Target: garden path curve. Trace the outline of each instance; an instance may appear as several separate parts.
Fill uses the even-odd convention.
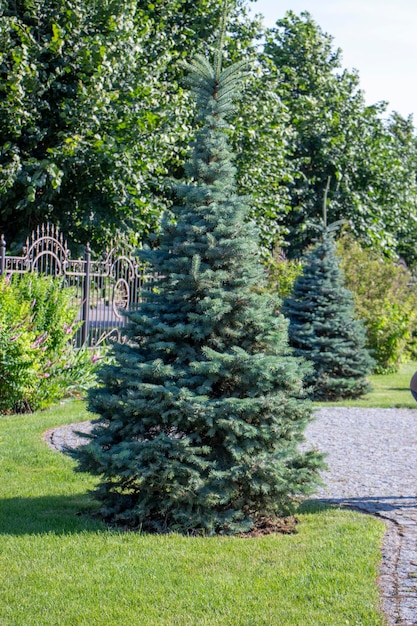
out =
[[[383,609],[388,618],[390,626],[417,626],[417,409],[375,409],[327,407],[316,410],[316,418],[308,427],[305,434],[308,442],[327,454],[328,470],[323,473],[325,486],[320,488],[315,497],[323,501],[373,514],[385,521],[387,528],[383,545],[383,554],[379,580]],[[65,445],[72,447],[83,442],[74,431],[88,432],[91,427],[90,421],[49,430],[45,435],[49,445],[61,451]]]

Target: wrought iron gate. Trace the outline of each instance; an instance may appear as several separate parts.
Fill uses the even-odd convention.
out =
[[[119,332],[126,321],[122,311],[139,303],[142,291],[151,289],[154,276],[146,273],[145,267],[132,255],[112,246],[104,252],[100,259],[96,259],[88,243],[85,249],[84,257],[80,259],[72,259],[67,243],[63,235],[55,225],[47,224],[39,227],[28,237],[21,256],[11,256],[6,254],[6,243],[2,235],[0,239],[0,274],[8,274],[33,272],[62,277],[64,285],[73,288],[75,302],[79,309],[78,320],[83,322],[75,337],[78,346],[85,344],[89,346],[97,345],[106,338]]]

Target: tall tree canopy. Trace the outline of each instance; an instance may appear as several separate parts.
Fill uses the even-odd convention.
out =
[[[72,240],[99,242],[118,233],[134,233],[140,239],[157,228],[162,210],[171,199],[160,190],[162,176],[181,170],[193,116],[189,95],[177,82],[182,73],[177,62],[203,41],[212,41],[221,6],[216,0],[203,0],[197,4],[180,0],[156,0],[152,3],[135,0],[5,0],[0,7],[0,228],[10,243],[26,235],[29,228],[45,220],[56,221]],[[252,30],[234,16],[235,36],[230,38],[230,50],[252,37]],[[236,9],[241,0],[231,0],[232,8]]]
[[[359,88],[359,77],[356,71],[341,70],[341,49],[334,49],[331,36],[323,32],[308,12],[298,16],[289,11],[269,33],[265,49],[266,58],[278,71],[280,79],[276,84],[277,93],[287,108],[292,139],[287,151],[288,175],[282,184],[287,188],[289,204],[288,210],[281,213],[281,228],[286,237],[290,256],[298,257],[314,237],[314,224],[320,215],[322,198],[327,179],[331,178],[329,218],[332,222],[344,217],[349,220],[356,235],[365,243],[374,245],[387,252],[406,252],[400,242],[404,231],[404,224],[411,228],[415,239],[415,222],[417,214],[416,157],[416,140],[411,130],[412,122],[396,114],[390,119],[384,121],[385,103],[366,107],[363,93]],[[413,253],[408,245],[407,252]]]
[[[59,224],[73,242],[101,244],[118,234],[136,243],[158,232],[161,214],[176,201],[174,181],[183,177],[189,139],[194,135],[195,105],[182,84],[183,71],[178,61],[206,42],[213,45],[221,4],[215,0],[192,3],[185,0],[84,0],[5,0],[0,7],[0,229],[10,244],[21,244],[30,228],[46,219]],[[230,32],[224,45],[230,61],[253,57],[251,75],[228,132],[236,156],[238,191],[254,198],[248,218],[257,222],[266,252],[286,241],[289,255],[297,258],[314,235],[310,224],[316,220],[327,178],[331,175],[331,219],[348,218],[356,235],[366,244],[400,254],[414,263],[416,231],[416,142],[412,122],[396,114],[384,120],[384,105],[365,106],[357,73],[341,70],[341,52],[332,48],[332,38],[321,31],[309,14],[288,13],[267,36],[265,48],[261,44],[262,25],[246,16],[248,0],[231,0]]]

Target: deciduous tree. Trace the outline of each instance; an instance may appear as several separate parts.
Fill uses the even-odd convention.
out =
[[[404,120],[397,113],[385,120],[386,102],[367,107],[360,85],[358,72],[342,69],[342,50],[333,48],[333,38],[322,30],[308,12],[298,16],[290,10],[270,32],[265,48],[266,57],[276,68],[281,78],[276,84],[277,93],[287,108],[289,129],[292,133],[292,141],[287,150],[287,177],[281,180],[288,193],[289,210],[281,212],[279,218],[288,246],[287,251],[290,257],[299,257],[315,236],[314,226],[321,213],[321,202],[327,179],[331,178],[329,220],[348,219],[356,236],[364,243],[378,248],[388,254],[402,253],[413,259],[414,253],[408,243],[400,243],[405,234],[404,223],[413,233],[406,241],[415,240],[416,204],[417,192],[415,171],[416,141],[413,135],[411,120]]]
[[[121,233],[125,239],[140,240],[158,228],[161,212],[172,202],[172,194],[161,188],[166,175],[181,176],[194,111],[187,92],[178,83],[182,73],[177,62],[202,40],[212,42],[221,7],[216,0],[203,0],[197,4],[180,0],[155,0],[151,3],[135,0],[5,0],[0,7],[0,230],[5,234],[9,244],[23,242],[30,228],[46,220],[58,223],[72,241],[101,243]],[[253,36],[235,14],[233,21],[240,38]],[[235,37],[230,37],[230,53],[239,46]],[[243,3],[231,0],[232,9]]]

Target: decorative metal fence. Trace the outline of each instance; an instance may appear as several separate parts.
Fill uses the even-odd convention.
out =
[[[85,344],[89,346],[97,345],[112,335],[117,335],[125,322],[124,310],[139,304],[143,291],[151,289],[154,278],[151,274],[147,274],[143,265],[131,255],[113,247],[105,251],[100,259],[96,259],[88,243],[85,249],[84,257],[80,259],[72,259],[67,243],[63,235],[55,225],[47,224],[39,227],[28,237],[21,256],[11,256],[6,254],[6,243],[2,235],[0,239],[0,274],[20,274],[34,272],[63,278],[63,284],[74,289],[74,302],[79,309],[78,320],[82,322],[75,338],[78,346]]]

